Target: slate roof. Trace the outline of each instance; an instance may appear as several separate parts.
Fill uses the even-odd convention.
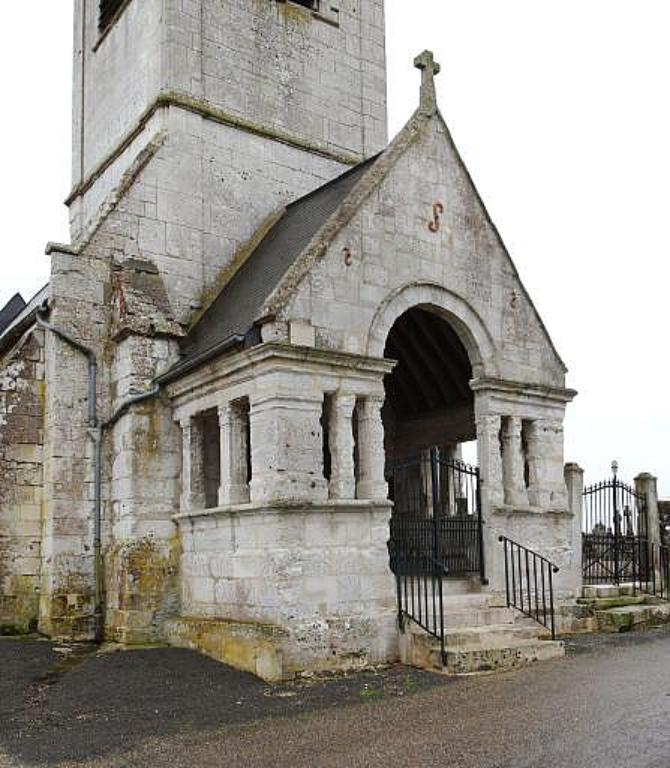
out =
[[[24,307],[3,328],[0,324],[0,354],[8,348],[14,343],[15,339],[28,329],[33,322],[38,309],[49,298],[49,283],[31,298],[28,304],[24,303]]]
[[[182,359],[162,378],[173,379],[234,344],[243,342],[253,329],[265,303],[288,269],[306,248],[319,230],[328,220],[377,158],[376,155],[304,197],[290,204],[280,218],[225,286],[181,342]]]
[[[0,311],[0,335],[26,306],[26,303],[20,294],[16,293]]]

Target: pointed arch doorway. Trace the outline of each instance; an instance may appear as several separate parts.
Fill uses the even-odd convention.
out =
[[[385,380],[386,399],[382,413],[385,429],[386,472],[390,499],[394,502],[389,545],[392,571],[417,574],[434,573],[437,565],[446,576],[478,575],[485,582],[484,556],[479,468],[463,461],[463,447],[476,440],[474,395],[470,387],[472,367],[468,352],[447,319],[429,307],[417,306],[406,311],[395,321],[388,335],[384,356],[397,361],[396,369]]]

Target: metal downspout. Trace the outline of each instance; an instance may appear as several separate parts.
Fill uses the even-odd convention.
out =
[[[103,438],[105,430],[113,426],[129,407],[156,396],[160,390],[160,385],[156,383],[149,392],[131,396],[120,405],[111,417],[98,425],[97,377],[98,373],[98,362],[95,353],[89,348],[74,339],[61,329],[49,323],[44,316],[45,310],[37,310],[36,319],[38,324],[87,357],[89,365],[88,386],[88,418],[89,428],[88,433],[94,444],[94,582],[95,593],[94,606],[94,638],[96,643],[102,643],[104,631],[102,541],[102,460]]]

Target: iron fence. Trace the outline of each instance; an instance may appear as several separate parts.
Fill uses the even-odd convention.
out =
[[[583,494],[582,541],[582,571],[584,584],[638,582],[647,578],[647,558],[642,556],[641,545],[646,544],[648,533],[646,497],[618,479],[616,475],[617,467],[616,462],[613,466],[613,477],[585,488]]]
[[[437,562],[442,572],[451,575],[478,573],[485,582],[485,565],[483,543],[479,469],[456,459],[441,458],[439,450],[435,448],[428,455],[393,466],[388,473],[390,497],[395,503],[391,521],[389,547],[391,567],[394,572],[411,571],[417,575],[432,573],[432,561]]]

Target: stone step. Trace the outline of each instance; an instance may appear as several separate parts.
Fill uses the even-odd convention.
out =
[[[439,641],[409,621],[400,638],[401,660],[408,665],[450,674],[469,674],[512,669],[539,661],[560,658],[565,654],[563,643],[540,638],[547,635],[547,629],[528,619],[512,623],[447,628],[445,640],[447,659],[446,667],[443,666]]]
[[[604,610],[630,606],[643,605],[653,601],[647,596],[641,594],[636,596],[618,596],[594,598],[577,598],[577,604],[591,607],[594,610]]]
[[[591,585],[583,587],[583,598],[587,599],[606,598],[615,598],[629,596],[635,596],[635,588],[633,584],[612,585],[605,584],[601,585]]]
[[[475,608],[452,610],[445,611],[445,626],[450,628],[463,627],[476,627],[508,624],[513,625],[517,617],[517,612],[512,609],[504,607],[482,607]]]
[[[481,580],[477,575],[470,577],[444,577],[443,582],[445,596],[470,595],[486,594],[487,590],[487,586],[481,584]]]
[[[565,654],[564,644],[560,641],[550,641],[529,639],[516,641],[512,644],[492,647],[468,646],[463,646],[447,649],[447,666],[445,671],[449,674],[470,674],[511,670],[539,662],[562,658]],[[436,655],[439,661],[440,654],[438,647]]]
[[[520,641],[538,640],[541,628],[534,624],[493,624],[488,626],[450,627],[446,629],[446,643],[449,648],[465,647],[470,648],[491,648],[510,647]]]
[[[443,600],[445,615],[452,612],[467,610],[475,610],[502,607],[506,607],[504,598],[491,592],[485,592],[466,594],[453,594],[447,591],[445,586]]]
[[[595,615],[599,631],[611,633],[633,631],[642,631],[652,627],[670,623],[670,603],[657,603],[611,608],[607,610],[596,610]]]

